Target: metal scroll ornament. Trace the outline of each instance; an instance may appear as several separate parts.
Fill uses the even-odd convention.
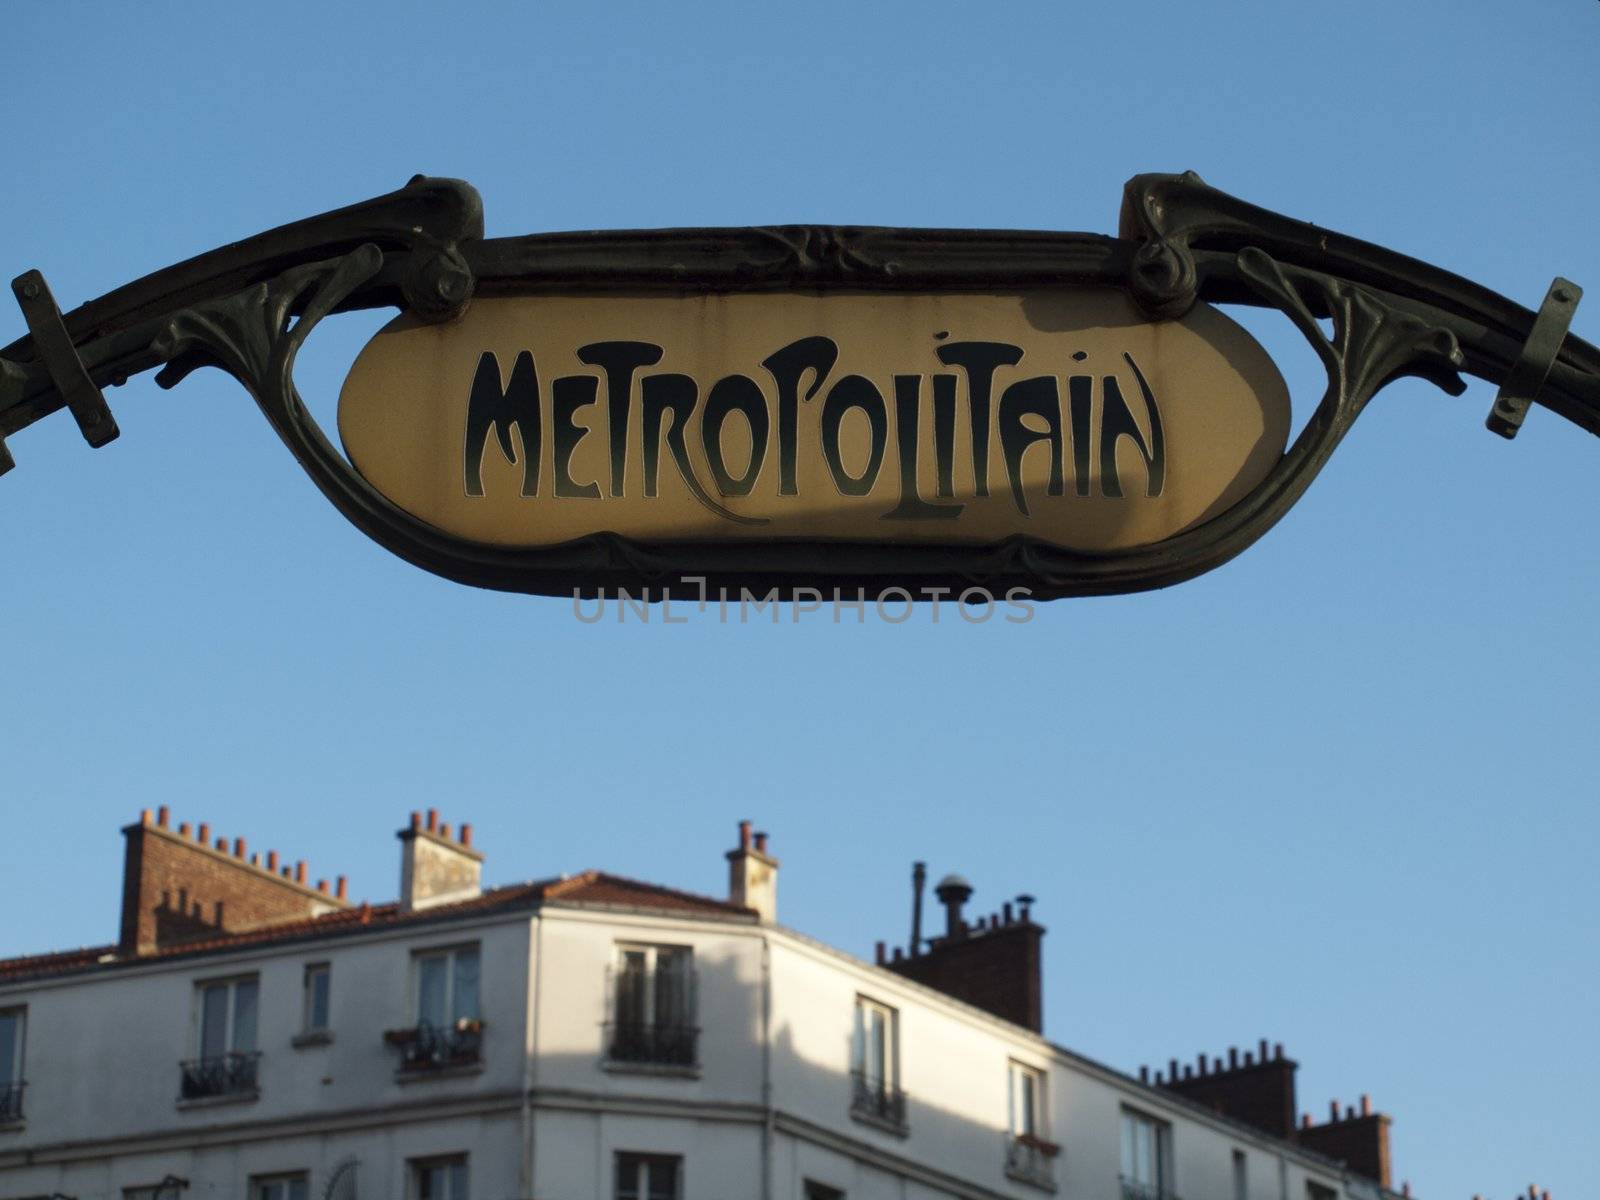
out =
[[[1138,176],[1126,186],[1119,235],[820,227],[593,232],[484,239],[480,197],[463,182],[419,177],[397,192],[262,234],[148,276],[62,316],[38,271],[14,281],[30,334],[0,351],[0,439],[63,407],[96,447],[118,436],[101,389],[149,368],[169,388],[198,366],[221,367],[244,386],[315,485],[355,526],[401,557],[452,580],[516,592],[698,596],[713,588],[785,595],[822,587],[873,596],[888,588],[1026,590],[1036,598],[1128,592],[1175,584],[1224,563],[1266,533],[1301,496],[1369,401],[1390,380],[1414,374],[1458,395],[1466,372],[1500,386],[1488,427],[1511,438],[1534,402],[1600,434],[1600,350],[1566,334],[1581,289],[1558,278],[1537,314],[1436,267],[1233,200],[1191,174]],[[380,307],[400,313],[359,355],[340,397],[338,449],[303,406],[292,377],[298,348],[330,314]],[[1327,390],[1291,445],[1287,390],[1267,354],[1213,304],[1244,304],[1281,310],[1312,344],[1327,372]]]

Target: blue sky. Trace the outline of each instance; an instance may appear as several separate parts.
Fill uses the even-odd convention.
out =
[[[1367,1092],[1394,1121],[1395,1168],[1424,1200],[1509,1195],[1533,1181],[1571,1198],[1590,1184],[1597,972],[1593,727],[1600,576],[1600,443],[1541,409],[1512,444],[1483,430],[1492,387],[1454,399],[1412,380],[1383,392],[1299,507],[1257,546],[1213,575],[1156,594],[1046,605],[1030,624],[687,626],[579,625],[568,602],[476,592],[423,574],[370,544],[320,499],[234,382],[206,371],[166,394],[145,377],[109,394],[123,437],[91,452],[63,414],[10,439],[19,468],[0,481],[6,615],[0,706],[7,817],[0,955],[111,941],[119,902],[120,826],[154,804],[349,877],[356,897],[394,896],[399,825],[416,806],[475,822],[493,883],[594,867],[715,893],[739,817],[772,831],[785,923],[859,953],[905,936],[911,860],[971,877],[983,912],[1026,890],[1047,926],[1047,1033],[1125,1070],[1270,1036],[1299,1059],[1302,1109]],[[730,5],[34,6],[10,12],[1,267],[42,269],[64,308],[236,237],[387,191],[419,172],[466,178],[483,192],[490,236],[576,228],[817,222],[1114,230],[1122,183],[1135,172],[1191,169],[1246,200],[1416,255],[1533,306],[1557,273],[1592,288],[1573,331],[1600,339],[1600,238],[1594,225],[1600,6],[1589,0],[1489,3],[1403,5]],[[381,317],[328,323],[302,356],[301,389],[327,415],[345,369]],[[1313,357],[1279,319],[1248,320],[1279,360],[1302,412],[1322,387]]]

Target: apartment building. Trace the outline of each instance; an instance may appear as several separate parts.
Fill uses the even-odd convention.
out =
[[[922,934],[923,869],[916,866],[911,944],[862,960],[778,923],[778,860],[746,822],[728,859],[728,895],[718,899],[594,871],[485,890],[472,830],[416,813],[400,832],[400,896],[394,904],[353,904],[343,881],[310,883],[306,867],[170,820],[165,808],[127,827],[120,936],[116,944],[0,962],[0,1200],[197,1200],[204,1196],[267,1200],[983,1200],[1385,1200],[1389,1192],[1388,1119],[1363,1104],[1318,1123],[1297,1117],[1293,1062],[1276,1046],[1132,1077],[1050,1042],[1042,1034],[1041,928],[1025,895],[982,916],[969,915],[972,886],[952,875],[935,888],[943,928]]]

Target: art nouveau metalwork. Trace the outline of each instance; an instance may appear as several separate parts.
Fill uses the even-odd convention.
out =
[[[350,521],[394,553],[443,576],[479,586],[546,594],[618,589],[693,597],[717,587],[768,592],[832,586],[873,595],[888,587],[1004,590],[1023,586],[1038,598],[1134,591],[1180,582],[1225,562],[1257,540],[1298,500],[1373,396],[1393,379],[1413,374],[1459,395],[1465,372],[1501,386],[1488,426],[1511,438],[1533,402],[1600,434],[1600,350],[1565,333],[1581,290],[1558,279],[1538,315],[1461,278],[1387,250],[1251,206],[1186,175],[1139,175],[1126,186],[1119,235],[803,226],[545,234],[485,240],[479,195],[464,182],[417,177],[398,192],[249,238],[138,280],[62,316],[37,271],[13,284],[30,334],[0,351],[0,439],[64,407],[96,447],[118,436],[101,390],[148,369],[168,388],[199,366],[219,366],[242,383],[313,482]],[[815,295],[996,294],[1072,288],[1116,289],[1151,322],[1178,322],[1202,303],[1265,306],[1284,312],[1321,356],[1328,387],[1298,437],[1222,509],[1142,544],[1072,545],[1018,530],[986,539],[895,536],[624,535],[603,527],[551,544],[512,544],[463,536],[424,519],[380,490],[324,435],[301,401],[292,378],[296,353],[320,321],[339,311],[391,307],[422,323],[456,322],[477,297],[695,297],[782,293]],[[712,465],[722,496],[706,496],[715,509],[747,483],[744,475]],[[479,412],[479,447],[493,429],[511,456],[508,427]],[[0,441],[0,471],[13,465]]]

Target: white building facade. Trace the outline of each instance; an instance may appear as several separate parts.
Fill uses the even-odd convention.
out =
[[[164,816],[130,828],[130,863],[151,874],[155,846],[179,863],[160,880],[158,906],[200,924],[137,949],[139,889],[129,882],[120,946],[0,963],[0,1200],[196,1200],[202,1198],[386,1200],[1030,1200],[1054,1194],[1068,1200],[1382,1200],[1388,1189],[1335,1161],[1067,1051],[1027,1028],[880,966],[823,945],[775,922],[777,863],[746,836],[730,857],[730,899],[715,900],[596,873],[477,892],[477,853],[433,819],[403,831],[405,896],[395,905],[358,907],[222,844],[168,830]],[[306,912],[252,917],[249,891],[196,899],[233,871],[255,871]]]

